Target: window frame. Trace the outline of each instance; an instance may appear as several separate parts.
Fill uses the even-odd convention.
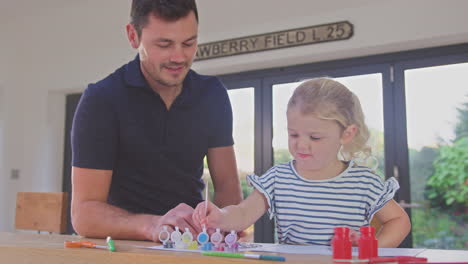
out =
[[[430,48],[339,60],[276,68],[258,70],[222,75],[220,77],[227,87],[254,87],[255,103],[255,174],[260,175],[273,166],[272,129],[272,87],[276,84],[287,83],[320,76],[341,77],[366,74],[381,73],[382,81],[385,157],[385,178],[392,177],[398,170],[401,188],[394,199],[410,201],[409,162],[406,127],[406,118],[404,82],[404,70],[410,68],[427,67],[468,61],[468,42],[450,46]],[[274,243],[274,222],[269,220],[266,214],[255,223],[255,242]],[[400,247],[412,247],[411,233]],[[408,215],[412,212],[407,209]]]

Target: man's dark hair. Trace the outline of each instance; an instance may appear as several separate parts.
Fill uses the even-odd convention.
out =
[[[152,14],[159,18],[163,19],[167,21],[175,21],[188,15],[192,10],[194,13],[198,23],[198,14],[196,5],[195,0],[132,0],[131,13],[131,23],[135,28],[140,38],[141,32],[143,27],[147,25],[148,21],[148,17]]]

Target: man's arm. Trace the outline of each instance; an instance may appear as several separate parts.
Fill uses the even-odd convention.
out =
[[[130,239],[143,240],[150,239],[149,234],[151,223],[156,222],[160,216],[144,215],[135,215],[117,207],[108,204],[107,199],[112,176],[112,170],[85,169],[85,168],[72,167],[72,193],[71,214],[73,226],[77,233],[84,236],[102,238],[108,236],[118,239]]]
[[[85,169],[85,168],[72,167],[72,199],[71,212],[73,227],[78,234],[88,237],[102,238],[110,236],[116,239],[147,240],[157,241],[159,233],[163,225],[174,226],[179,226],[183,231],[186,227],[190,228],[192,233],[198,233],[196,229],[192,227],[192,216],[193,208],[185,204],[181,204],[163,216],[143,214],[133,214],[122,209],[108,204],[107,199],[112,176],[112,170]]]
[[[240,203],[242,199],[242,194],[237,169],[236,161],[233,146],[223,147],[209,148],[208,151],[207,158],[209,170],[213,181],[215,194],[214,198],[214,202],[218,207],[222,208],[229,205],[234,205]]]

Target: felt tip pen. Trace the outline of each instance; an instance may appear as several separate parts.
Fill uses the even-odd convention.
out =
[[[106,243],[107,241],[107,246],[99,245],[96,244],[96,243],[89,241],[65,241],[64,243],[65,247],[70,248],[93,248],[106,249],[113,252],[115,251],[115,246],[114,241],[110,238],[112,237],[107,237]]]
[[[108,250],[112,252],[115,252],[115,244],[113,239],[112,241],[112,239],[109,235],[106,240],[108,246]]]
[[[203,254],[201,255],[208,256],[228,257],[233,258],[247,258],[264,260],[277,261],[285,261],[285,257],[279,256],[262,255],[254,254],[234,253],[224,252],[210,251],[206,251],[201,253]]]

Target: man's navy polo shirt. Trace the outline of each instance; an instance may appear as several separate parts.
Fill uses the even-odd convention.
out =
[[[191,70],[184,79],[182,91],[168,111],[163,101],[148,85],[141,72],[139,57],[123,66],[104,79],[94,84],[90,84],[83,94],[75,113],[72,130],[72,166],[83,168],[114,170],[108,199],[109,203],[135,213],[148,213],[162,215],[182,202],[194,206],[203,200],[201,193],[205,185],[201,179],[203,171],[203,160],[209,148],[233,145],[232,130],[232,111],[227,91],[216,77],[200,75]]]

